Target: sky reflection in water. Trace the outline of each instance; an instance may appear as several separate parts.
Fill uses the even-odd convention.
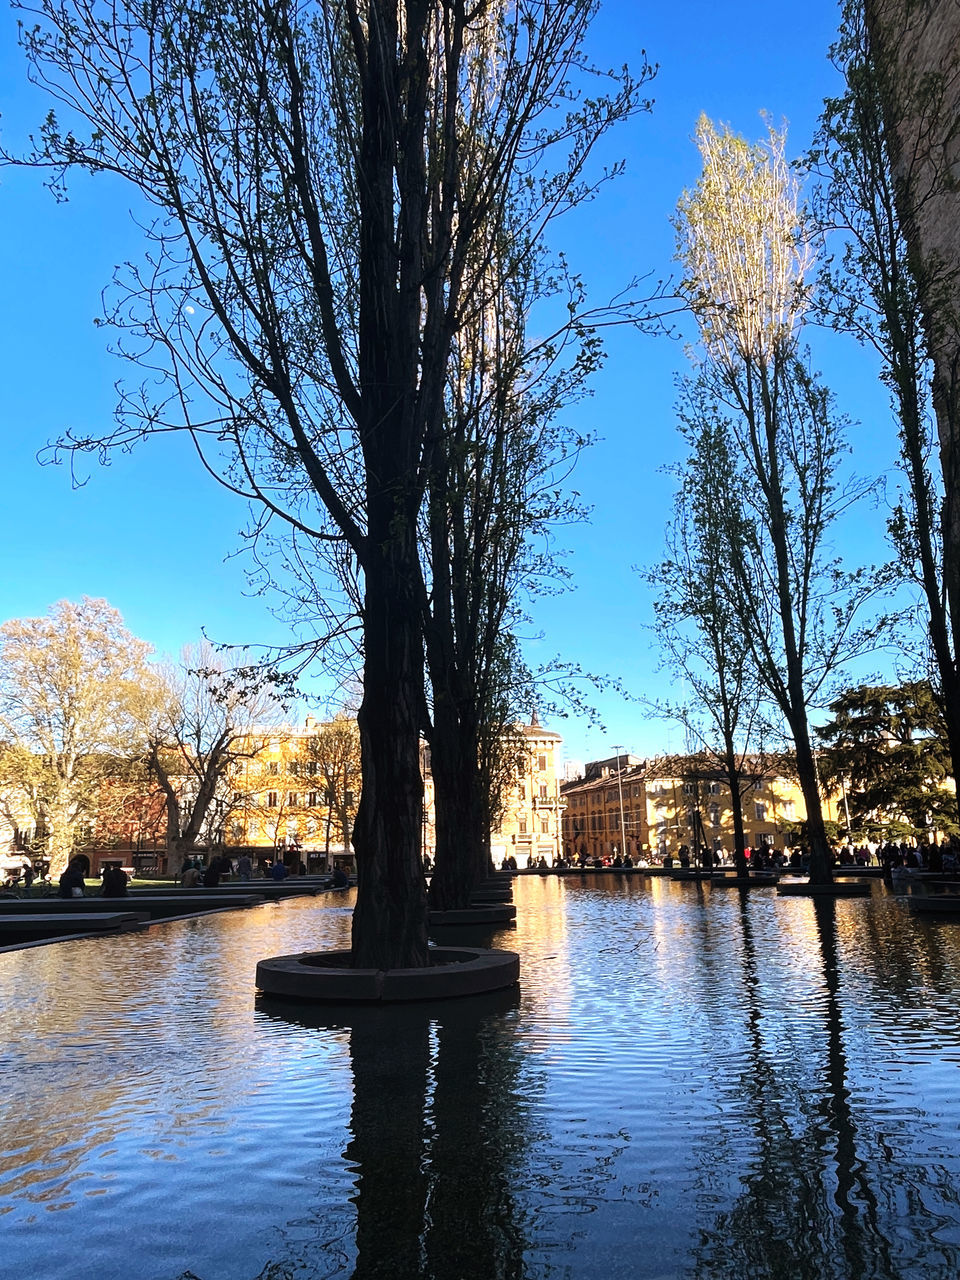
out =
[[[319,898],[165,925],[143,934],[0,954],[2,1146],[0,1157],[0,1273],[49,1279],[141,1277],[146,1280],[300,1280],[328,1277],[464,1280],[511,1278],[874,1280],[955,1278],[960,1268],[960,1010],[960,923],[916,921],[876,886],[873,899],[822,904],[650,879],[588,876],[517,881],[518,927],[493,939],[522,953],[521,990],[473,1002],[334,1014],[253,998],[253,969],[261,956],[346,943],[350,912]]]

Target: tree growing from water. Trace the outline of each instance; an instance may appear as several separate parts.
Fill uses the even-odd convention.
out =
[[[760,724],[760,687],[750,645],[737,603],[736,571],[730,557],[741,541],[735,529],[744,483],[728,421],[719,412],[704,383],[695,379],[684,382],[679,410],[682,433],[690,451],[679,468],[673,520],[667,531],[667,558],[644,574],[657,593],[655,604],[657,634],[667,666],[687,696],[656,702],[657,713],[682,723],[699,751],[723,773],[731,798],[735,864],[739,875],[748,873],[742,798],[754,783],[749,758]]]
[[[726,507],[725,534],[740,625],[763,690],[787,725],[807,813],[811,881],[827,883],[832,878],[808,714],[830,677],[851,657],[875,644],[873,630],[856,628],[857,613],[875,587],[865,573],[848,574],[828,555],[830,528],[862,493],[860,485],[840,481],[845,431],[828,391],[808,368],[798,344],[807,305],[806,273],[810,265],[798,184],[785,158],[785,134],[770,127],[766,141],[755,145],[702,117],[696,132],[704,169],[696,188],[681,198],[676,223],[685,290],[698,324],[702,347],[700,382],[728,421],[743,483],[735,508]]]
[[[358,713],[364,786],[354,832],[359,876],[352,949],[357,965],[378,968],[427,964],[426,907],[420,856],[421,808],[419,733],[424,722],[423,583],[418,528],[436,442],[442,437],[451,348],[465,318],[486,294],[486,264],[510,230],[509,212],[522,192],[532,238],[593,189],[584,171],[597,141],[614,122],[642,106],[638,83],[626,72],[592,77],[583,45],[596,0],[416,0],[277,0],[264,6],[244,0],[160,0],[146,7],[117,0],[49,0],[31,11],[38,24],[23,31],[31,69],[69,118],[48,117],[28,162],[50,168],[55,187],[70,169],[112,173],[130,181],[152,212],[145,263],[119,273],[119,297],[109,315],[133,358],[166,382],[166,396],[149,387],[124,395],[117,431],[102,439],[65,440],[66,446],[103,452],[160,431],[188,430],[204,464],[222,483],[311,539],[329,541],[355,566],[362,589],[363,699]]]
[[[565,572],[550,551],[552,530],[579,517],[577,498],[564,492],[563,483],[586,440],[557,421],[557,415],[577,397],[600,359],[598,339],[584,320],[566,317],[559,332],[530,342],[525,320],[536,305],[555,291],[554,276],[540,246],[529,239],[520,220],[490,267],[491,282],[487,296],[467,320],[453,347],[447,402],[447,427],[437,445],[425,503],[423,538],[426,574],[425,633],[430,702],[428,728],[436,803],[436,859],[429,900],[436,909],[466,908],[477,880],[490,869],[490,833],[502,783],[502,757],[513,755],[510,727],[532,700],[532,677],[521,658],[516,636],[524,620],[524,603],[547,583],[554,587]],[[578,282],[567,281],[575,296]]]

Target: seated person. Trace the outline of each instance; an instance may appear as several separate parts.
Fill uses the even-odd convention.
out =
[[[218,887],[221,879],[221,863],[219,858],[213,857],[203,873],[202,880],[204,887]]]
[[[83,897],[85,888],[83,865],[84,859],[79,855],[75,855],[70,861],[67,868],[60,877],[59,882],[58,897],[62,898]]]
[[[104,869],[102,876],[101,896],[111,898],[126,897],[129,878],[126,872],[121,867],[111,866]]]

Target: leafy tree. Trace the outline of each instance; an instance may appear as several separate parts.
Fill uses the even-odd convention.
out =
[[[69,114],[69,123],[49,115],[28,162],[51,168],[54,186],[71,167],[127,178],[155,211],[146,263],[120,273],[118,299],[108,318],[132,343],[131,356],[166,381],[167,397],[148,388],[123,397],[118,430],[104,439],[65,440],[68,446],[102,451],[158,431],[188,429],[207,468],[225,485],[310,538],[329,541],[355,566],[362,589],[364,693],[358,716],[364,783],[354,834],[360,876],[352,948],[357,965],[378,968],[427,964],[426,907],[420,858],[419,732],[424,720],[423,589],[418,528],[435,443],[442,437],[450,354],[465,317],[486,297],[486,264],[511,231],[510,212],[520,199],[531,238],[593,187],[583,174],[594,146],[612,123],[642,106],[637,83],[627,72],[606,76],[607,93],[585,63],[582,43],[597,0],[419,0],[273,0],[264,7],[245,0],[160,0],[148,7],[119,0],[43,0],[23,40],[34,74]]]
[[[752,783],[748,761],[760,716],[760,688],[737,602],[736,575],[729,556],[739,541],[729,535],[744,486],[728,421],[719,414],[702,380],[686,381],[680,407],[681,430],[690,452],[679,470],[673,520],[667,531],[667,558],[644,574],[657,593],[655,604],[657,634],[667,666],[688,696],[684,699],[662,699],[654,703],[659,714],[681,722],[707,756],[720,767],[731,795],[735,864],[740,875],[748,873],[742,799]]]
[[[20,792],[32,813],[41,850],[49,857],[51,874],[59,874],[106,809],[116,809],[130,790],[142,787],[142,775],[130,762],[141,757],[143,704],[154,685],[148,662],[149,646],[125,629],[120,613],[103,600],[85,597],[77,604],[63,600],[52,606],[44,617],[11,620],[0,626],[0,734],[5,742],[0,764],[4,785]]]
[[[952,774],[942,706],[927,681],[913,681],[900,686],[859,686],[846,691],[829,705],[834,717],[818,731],[828,749],[819,755],[822,778],[836,791],[844,790],[852,828],[872,837],[899,833],[926,838],[932,826],[953,835],[957,830],[955,788],[945,785]]]
[[[562,483],[586,440],[555,422],[559,411],[578,395],[599,360],[598,339],[580,320],[565,323],[560,332],[532,344],[527,338],[525,316],[556,287],[542,252],[520,226],[490,267],[488,296],[465,323],[454,344],[447,395],[446,428],[435,449],[425,506],[423,539],[426,574],[425,631],[430,707],[426,732],[430,745],[436,804],[436,858],[429,899],[436,909],[464,908],[477,881],[490,867],[490,821],[497,806],[501,752],[509,750],[510,728],[531,698],[531,677],[520,657],[515,635],[523,619],[523,599],[562,576],[563,565],[534,547],[548,545],[553,526],[578,518],[577,499],[563,493]]]
[[[743,485],[737,509],[729,509],[726,533],[740,622],[763,689],[784,719],[793,743],[811,842],[810,880],[824,884],[832,879],[808,714],[828,678],[846,661],[876,644],[875,628],[856,629],[855,616],[876,585],[864,572],[848,574],[826,556],[830,527],[864,491],[856,482],[840,482],[844,424],[836,417],[829,393],[809,370],[797,349],[806,303],[805,273],[809,266],[798,185],[785,160],[785,135],[771,128],[766,143],[753,144],[702,117],[696,131],[704,168],[697,187],[681,199],[677,218],[678,254],[685,271],[684,288],[698,322],[703,349],[701,382],[727,420],[740,462]]]
[[[956,481],[945,487],[945,468],[955,451],[941,451],[939,467],[933,469],[931,381],[932,371],[922,298],[943,296],[956,269],[912,253],[900,207],[907,193],[895,175],[897,141],[888,123],[883,100],[889,77],[875,43],[869,36],[861,3],[847,3],[832,58],[846,80],[846,92],[825,102],[809,165],[823,180],[814,209],[824,234],[840,240],[841,249],[823,262],[818,307],[835,329],[850,334],[877,354],[899,428],[901,465],[906,491],[888,523],[902,572],[921,590],[935,678],[940,691],[954,773],[960,768],[960,674],[957,663],[960,641],[957,589],[944,574],[944,529],[955,523]],[[943,89],[931,78],[901,84],[900,95],[920,122],[918,147],[937,117]]]
[[[960,262],[956,234],[958,205],[956,160],[960,129],[960,51],[956,8],[953,4],[909,5],[883,0],[863,0],[863,23],[855,9],[841,31],[841,51],[846,37],[852,37],[851,84],[858,96],[877,95],[884,122],[884,161],[889,162],[900,232],[907,242],[909,265],[923,318],[925,349],[930,359],[932,408],[935,416],[943,487],[939,509],[939,538],[943,546],[942,571],[955,664],[960,654],[960,323]],[[865,207],[870,217],[874,204],[869,195]]]

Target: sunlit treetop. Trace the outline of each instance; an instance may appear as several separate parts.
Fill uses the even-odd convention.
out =
[[[805,280],[814,258],[805,234],[799,182],[785,158],[786,129],[769,126],[767,140],[751,143],[725,125],[716,126],[702,114],[695,135],[704,166],[696,187],[681,197],[675,222],[678,240],[677,256],[684,269],[683,288],[696,315],[702,340],[710,355],[728,368],[752,361],[768,362],[793,350],[809,295]]]

